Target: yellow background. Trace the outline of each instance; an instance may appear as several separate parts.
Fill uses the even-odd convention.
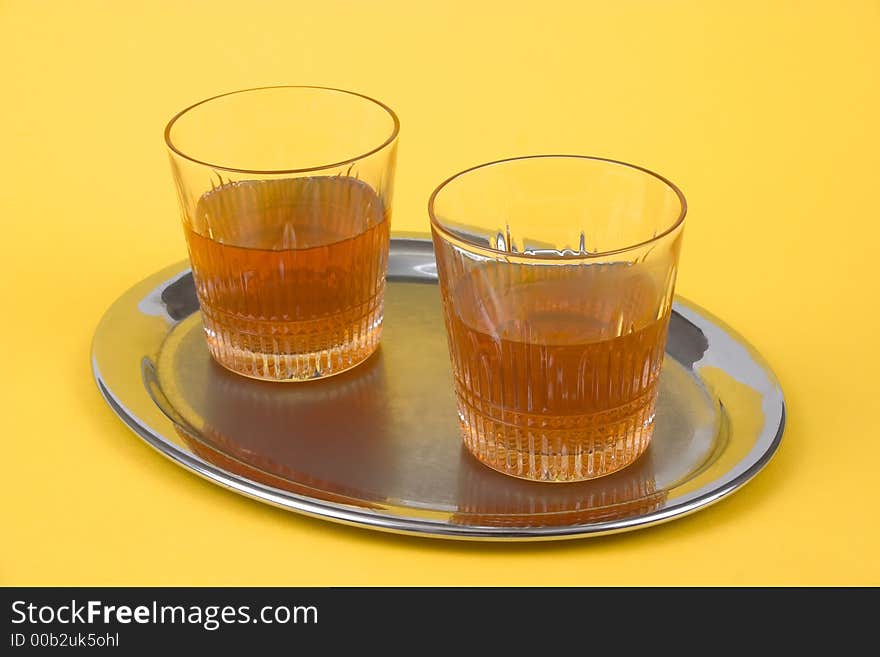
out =
[[[292,584],[880,584],[877,318],[880,166],[880,3],[875,1],[813,2],[684,1],[560,2],[400,1],[0,2],[0,159],[2,242],[2,415],[0,584]],[[103,403],[91,378],[88,349],[95,325],[109,303],[137,280],[186,255],[161,130],[174,111],[220,91],[277,83],[331,85],[366,92],[396,108],[402,125],[393,227],[425,231],[428,193],[447,175],[471,164],[517,154],[552,152],[596,154],[638,163],[671,177],[691,202],[678,291],[736,326],[766,357],[782,380],[790,419],[781,451],[754,483],[715,507],[664,526],[615,537],[549,544],[467,544],[389,536],[301,517],[229,494],[168,462],[131,434]]]

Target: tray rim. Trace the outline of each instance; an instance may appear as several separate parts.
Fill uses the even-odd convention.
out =
[[[778,427],[763,452],[736,476],[716,486],[718,479],[660,509],[638,516],[592,523],[538,527],[503,527],[456,525],[427,518],[416,519],[393,514],[393,510],[410,508],[388,504],[378,511],[318,499],[268,486],[225,470],[181,448],[145,424],[115,396],[102,377],[95,350],[95,341],[110,310],[135,287],[164,270],[178,269],[168,280],[187,274],[189,262],[185,260],[159,269],[128,288],[110,304],[96,327],[90,351],[91,370],[99,391],[107,404],[129,429],[156,451],[178,465],[221,487],[254,500],[311,517],[356,527],[412,536],[463,540],[515,542],[571,539],[607,535],[658,525],[690,514],[712,505],[740,489],[762,470],[779,450],[786,423],[786,402],[777,377],[764,358],[741,334],[710,312],[678,295],[674,298],[673,311],[687,315],[695,314],[706,323],[713,325],[746,350],[778,392],[780,417]],[[393,232],[392,243],[432,252],[431,238],[425,234]],[[751,451],[723,474],[733,471],[752,455]],[[422,280],[428,282],[432,277],[426,274]],[[761,433],[766,434],[766,423]]]

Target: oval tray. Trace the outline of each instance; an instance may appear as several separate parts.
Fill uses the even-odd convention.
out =
[[[618,473],[592,481],[570,484],[535,483],[504,476],[478,463],[461,445],[432,247],[428,239],[395,237],[391,242],[383,340],[377,353],[356,369],[323,381],[285,384],[259,382],[234,375],[211,361],[204,341],[192,277],[186,262],[172,265],[134,286],[110,307],[97,328],[92,347],[92,367],[99,389],[112,409],[143,440],[180,465],[226,488],[268,503],[313,516],[374,529],[445,538],[527,540],[580,537],[629,530],[662,522],[699,510],[740,488],[767,463],[781,442],[785,412],[782,390],[765,362],[741,337],[703,309],[679,298],[675,302],[660,385],[655,433],[651,447],[635,464]]]

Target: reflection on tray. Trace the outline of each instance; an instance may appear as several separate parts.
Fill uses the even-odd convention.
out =
[[[143,364],[144,382],[155,402],[174,423],[177,433],[194,454],[226,471],[271,487],[327,501],[367,508],[381,508],[382,499],[371,499],[360,484],[369,484],[369,472],[380,469],[372,466],[379,459],[394,458],[383,444],[382,435],[387,400],[384,365],[381,350],[355,369],[325,380],[306,383],[284,384],[256,381],[231,373],[207,358],[203,371],[199,368],[188,370],[186,384],[164,379],[148,359]],[[339,480],[352,485],[339,486]]]
[[[490,470],[463,450],[460,468],[459,495],[459,511],[451,518],[454,523],[471,526],[508,527],[532,527],[574,525],[609,521],[635,517],[649,513],[663,507],[667,497],[666,490],[656,490],[650,447],[648,452],[628,468],[608,476],[589,481],[576,483],[539,483],[514,478]]]
[[[226,444],[222,452],[188,433],[184,427],[175,425],[178,434],[197,456],[227,472],[270,487],[330,502],[357,506],[361,508],[378,509],[382,507],[347,495],[343,491],[329,492],[327,482],[311,478],[274,463],[269,459],[254,459],[261,461],[261,465],[256,467],[236,458],[227,455],[226,451],[235,451],[235,445],[225,441],[222,435],[205,436],[208,440]],[[243,454],[243,458],[252,458],[252,455]],[[277,470],[279,474],[273,474],[272,470]]]

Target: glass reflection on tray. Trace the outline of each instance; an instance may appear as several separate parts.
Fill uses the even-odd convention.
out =
[[[380,351],[356,369],[328,379],[295,386],[281,385],[239,377],[206,359],[203,372],[189,372],[200,380],[186,386],[189,391],[200,390],[200,400],[175,398],[175,385],[161,385],[151,362],[144,365],[144,378],[155,402],[174,423],[177,433],[194,454],[224,470],[268,486],[333,502],[356,505],[363,508],[379,508],[368,500],[363,486],[378,459],[392,458],[390,451],[383,448],[381,430],[386,412],[385,371]],[[339,481],[351,481],[351,486],[340,486]]]

